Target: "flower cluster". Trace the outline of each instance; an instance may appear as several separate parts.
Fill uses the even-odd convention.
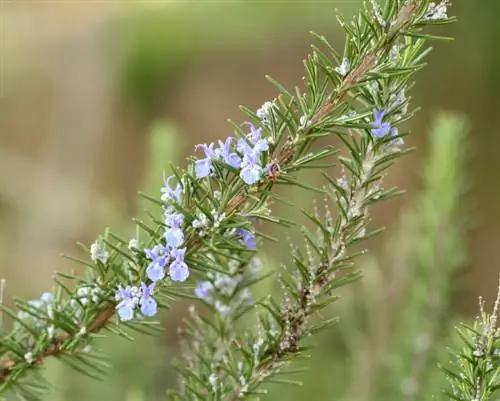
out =
[[[184,259],[187,248],[183,247],[185,236],[183,228],[184,222],[184,215],[178,212],[178,207],[182,201],[183,189],[179,182],[173,189],[170,183],[173,177],[164,178],[164,186],[161,190],[161,199],[164,203],[164,219],[165,229],[163,237],[165,242],[159,243],[150,248],[145,248],[144,253],[149,262],[145,272],[149,282],[141,282],[139,286],[134,285],[118,286],[114,297],[118,303],[116,307],[120,320],[125,321],[133,319],[136,309],[139,308],[142,315],[148,317],[154,316],[157,311],[157,303],[153,296],[156,284],[165,278],[167,266],[170,280],[183,282],[189,277],[189,269]],[[134,239],[130,241],[128,248],[136,252],[140,251],[138,241]]]
[[[115,292],[116,306],[120,320],[127,321],[134,318],[135,312],[138,308],[143,316],[154,316],[157,311],[157,303],[153,296],[156,284],[165,278],[167,269],[169,277],[173,281],[184,282],[189,276],[189,268],[184,259],[187,249],[184,245],[185,241],[184,224],[184,214],[179,212],[183,196],[183,186],[179,183],[173,188],[170,183],[173,177],[164,178],[164,186],[161,190],[161,199],[164,205],[164,241],[144,250],[144,254],[149,262],[145,271],[147,278],[147,282],[143,281],[138,285],[119,286]],[[251,185],[257,182],[265,170],[262,166],[261,159],[261,154],[269,149],[268,140],[261,138],[262,130],[251,123],[247,123],[249,130],[248,135],[233,143],[234,138],[230,137],[223,142],[218,140],[219,148],[214,148],[214,143],[197,145],[196,149],[200,148],[205,152],[205,157],[195,161],[194,165],[196,178],[200,179],[213,175],[215,171],[214,166],[214,161],[220,161],[235,169],[240,169],[240,176],[246,184]],[[208,217],[203,210],[199,210],[191,224],[192,228],[199,229],[199,236],[205,236],[210,226],[217,229],[226,217],[225,213],[220,213],[214,209]],[[246,229],[239,228],[229,231],[234,235],[238,236],[246,247],[252,250],[256,248],[256,236]],[[105,263],[110,255],[100,246],[100,242],[96,240],[91,249],[91,256],[93,261],[100,260]],[[128,248],[135,252],[140,252],[138,240],[130,240]]]
[[[248,248],[252,250],[256,250],[256,240],[255,235],[250,232],[247,230],[240,228],[236,230],[236,233],[241,236],[243,244]]]
[[[189,270],[187,265],[184,260],[184,256],[187,248],[178,248],[166,246],[159,244],[151,249],[145,249],[145,252],[150,262],[146,270],[147,277],[153,282],[161,281],[165,276],[165,267],[169,264],[169,276],[174,281],[185,281],[189,275]]]
[[[134,318],[134,314],[137,307],[140,306],[140,310],[143,316],[150,317],[155,315],[157,311],[157,303],[153,296],[155,283],[151,283],[149,286],[145,283],[141,283],[141,287],[132,286],[128,286],[124,288],[120,286],[117,291],[115,297],[118,302],[117,309],[120,320],[124,321],[128,321]]]
[[[404,143],[402,138],[397,137],[399,133],[397,128],[392,126],[391,122],[383,121],[386,114],[386,111],[383,109],[373,109],[374,122],[373,120],[372,125],[371,133],[373,137],[379,139],[384,138],[389,135],[395,138],[391,141],[391,145],[395,148],[397,148]]]
[[[195,176],[200,179],[213,175],[215,171],[212,163],[217,160],[232,168],[241,170],[239,174],[242,180],[248,185],[253,185],[259,181],[265,169],[263,168],[261,159],[262,153],[269,150],[268,139],[261,139],[262,127],[257,128],[254,124],[247,122],[250,130],[247,136],[238,140],[234,146],[234,137],[228,137],[225,142],[218,141],[219,147],[214,149],[214,143],[196,145],[195,150],[201,148],[205,154],[204,158],[195,161]]]

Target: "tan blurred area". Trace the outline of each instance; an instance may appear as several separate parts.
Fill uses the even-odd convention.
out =
[[[3,84],[0,160],[2,173],[0,182],[2,202],[10,207],[9,218],[14,229],[8,236],[9,248],[2,265],[10,268],[1,270],[14,287],[21,280],[24,293],[32,286],[50,286],[51,275],[61,264],[59,253],[89,228],[92,220],[92,204],[95,194],[96,167],[104,139],[109,135],[110,115],[113,111],[113,80],[106,51],[97,31],[100,25],[119,10],[114,2],[22,1],[8,1],[3,3],[3,61],[4,65]]]

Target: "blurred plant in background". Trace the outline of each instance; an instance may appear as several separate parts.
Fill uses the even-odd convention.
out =
[[[434,120],[430,132],[430,145],[429,154],[423,166],[423,187],[421,192],[401,214],[399,227],[385,246],[386,254],[380,261],[370,258],[364,267],[365,278],[351,290],[346,298],[344,316],[349,317],[348,323],[340,326],[353,359],[349,400],[403,400],[422,399],[423,395],[437,395],[443,388],[443,381],[436,371],[440,351],[446,343],[450,325],[454,323],[453,317],[449,315],[452,293],[456,286],[458,269],[464,266],[466,253],[465,246],[466,208],[463,201],[466,177],[466,122],[463,117],[451,114],[440,114]]]

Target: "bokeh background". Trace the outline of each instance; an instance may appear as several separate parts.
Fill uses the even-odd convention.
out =
[[[286,86],[298,84],[303,73],[301,63],[314,39],[308,31],[323,33],[341,50],[344,38],[336,23],[334,7],[348,15],[358,9],[360,1],[196,0],[154,1],[0,0],[1,59],[0,116],[0,276],[6,279],[5,302],[13,295],[31,298],[52,287],[52,272],[78,268],[60,257],[60,253],[79,254],[75,242],[91,243],[108,225],[127,236],[132,233],[131,217],[141,214],[143,205],[136,194],[141,188],[157,195],[163,171],[170,163],[183,165],[196,144],[230,135],[227,117],[241,123],[240,104],[255,109],[277,94],[263,76],[268,73]],[[419,150],[397,163],[386,182],[408,189],[408,194],[378,207],[372,217],[374,227],[387,226],[388,230],[369,244],[375,256],[391,250],[391,235],[399,229],[401,211],[425,188],[421,175],[429,154],[430,122],[439,110],[457,111],[467,116],[470,128],[466,145],[469,157],[463,170],[469,191],[457,197],[465,226],[459,252],[465,256],[450,279],[445,317],[450,329],[457,320],[468,320],[477,310],[477,297],[482,294],[488,302],[492,302],[500,269],[500,74],[500,23],[500,0],[453,0],[453,12],[460,22],[440,30],[456,41],[436,43],[427,68],[418,74],[418,83],[412,91],[413,105],[424,107],[409,126],[414,134],[407,142]],[[103,383],[90,382],[55,362],[46,364],[46,375],[55,385],[46,400],[160,400],[164,389],[177,383],[168,361],[178,356],[176,329],[182,322],[186,305],[181,303],[163,317],[165,335],[132,343],[114,339],[99,345],[112,356],[113,371]],[[365,337],[353,346],[334,328],[318,338],[320,352],[312,352],[311,373],[304,376],[305,385],[298,391],[277,387],[267,399],[300,400],[311,396],[319,400],[342,399],[422,399],[416,381],[402,381],[353,396],[345,382],[361,384],[385,357],[372,361],[372,368],[353,374],[353,366],[368,367],[369,350],[377,345],[366,340],[366,328],[357,328]],[[299,206],[311,208],[311,196],[303,191],[287,192]],[[284,244],[273,252],[271,266],[286,262],[287,248]],[[360,305],[339,307],[339,313],[354,323]],[[416,328],[408,334],[411,341],[426,342]],[[385,285],[376,288],[384,297]],[[440,270],[440,264],[427,267]],[[355,290],[349,297],[359,297]]]

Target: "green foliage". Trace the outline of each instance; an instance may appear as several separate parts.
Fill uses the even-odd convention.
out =
[[[462,349],[454,350],[450,352],[453,358],[452,365],[443,369],[450,383],[451,390],[445,392],[447,399],[458,401],[472,400],[482,401],[495,400],[500,388],[500,329],[497,324],[500,307],[500,284],[497,295],[491,314],[484,311],[484,302],[480,298],[480,314],[473,326],[463,324],[455,330],[460,338],[460,345]]]
[[[23,399],[37,399],[39,390],[46,387],[42,377],[25,376],[30,371],[37,376],[40,364],[50,357],[57,358],[68,366],[93,378],[102,378],[106,371],[103,356],[87,347],[105,333],[131,339],[134,332],[152,334],[158,331],[156,324],[147,319],[156,313],[156,305],[165,308],[180,297],[192,300],[192,287],[173,283],[188,277],[174,274],[174,268],[180,268],[200,281],[195,292],[208,312],[199,314],[193,306],[182,333],[185,346],[184,361],[176,365],[181,377],[179,390],[169,393],[174,400],[226,400],[255,399],[265,392],[261,385],[272,383],[297,384],[283,375],[295,373],[292,362],[307,356],[309,348],[302,343],[304,339],[333,325],[336,318],[316,320],[319,313],[338,299],[338,289],[359,279],[361,273],[353,267],[356,258],[365,253],[352,247],[381,231],[366,232],[370,206],[400,193],[396,188],[383,188],[386,171],[397,158],[408,152],[401,149],[406,132],[399,131],[401,124],[413,116],[406,93],[411,87],[414,74],[425,66],[423,60],[428,53],[427,40],[438,38],[422,32],[426,26],[452,22],[446,15],[446,0],[437,8],[427,0],[389,0],[382,10],[376,2],[367,2],[351,22],[337,18],[346,35],[344,54],[337,53],[324,37],[317,36],[321,44],[305,60],[304,88],[287,89],[270,77],[279,95],[256,112],[242,107],[251,127],[250,135],[233,123],[238,146],[221,144],[214,154],[205,146],[205,159],[191,160],[186,168],[171,168],[177,187],[165,182],[161,199],[144,194],[152,210],[135,219],[136,233],[132,241],[108,230],[87,250],[92,261],[70,257],[85,268],[85,276],[59,273],[54,291],[33,302],[16,299],[17,312],[2,305],[2,311],[12,319],[13,327],[1,335],[0,352],[3,364],[0,370],[0,393],[12,389]],[[273,194],[278,186],[291,186],[322,194],[326,197],[324,213],[303,211],[315,231],[302,228],[304,247],[292,247],[292,265],[280,271],[281,294],[253,301],[250,289],[266,277],[256,273],[255,235],[272,240],[269,236],[256,230],[252,223],[265,221],[289,230],[295,222],[271,214],[270,203],[283,201]],[[325,170],[326,185],[322,187],[303,182],[296,174],[301,170],[330,168],[333,155],[341,165],[341,178],[335,179]],[[314,148],[319,137],[336,136],[346,146],[343,150],[332,147]],[[150,269],[159,267],[162,277],[153,276]],[[254,316],[255,322],[245,322],[245,316]],[[338,212],[334,219],[332,205]]]
[[[424,395],[438,394],[443,385],[442,380],[436,380],[435,368],[440,349],[447,336],[450,323],[449,308],[457,270],[465,262],[464,213],[463,197],[464,191],[466,135],[467,126],[464,117],[452,114],[439,114],[433,123],[431,130],[429,155],[423,167],[423,188],[420,196],[415,196],[410,207],[403,211],[398,228],[386,246],[385,257],[378,259],[370,258],[364,264],[364,279],[346,293],[346,304],[342,314],[345,321],[340,327],[353,361],[350,381],[351,385],[346,398],[360,400],[378,399],[382,400],[419,399]]]
[[[149,399],[163,391],[163,387],[158,388],[154,378],[161,372],[165,372],[170,350],[159,346],[158,338],[137,333],[133,338],[141,347],[131,346],[129,341],[112,337],[100,338],[94,341],[93,349],[105,352],[109,372],[105,376],[105,380],[96,381],[90,378],[83,377],[80,373],[67,369],[63,362],[55,360],[48,361],[42,373],[51,387],[43,396],[43,400],[48,401],[103,399],[111,401],[119,401],[123,400],[138,401]],[[170,173],[169,168],[164,166],[174,165],[180,162],[179,156],[182,152],[183,144],[183,138],[172,123],[160,120],[154,123],[149,129],[148,164],[141,188],[144,192],[151,193],[156,192],[162,183],[162,175],[157,173],[165,170],[166,175]],[[114,227],[120,227],[122,231],[135,233],[125,211],[120,209],[115,199],[102,199],[100,207],[103,224],[112,222]],[[137,215],[144,218],[146,214],[145,209],[150,203],[144,199],[139,198]]]

